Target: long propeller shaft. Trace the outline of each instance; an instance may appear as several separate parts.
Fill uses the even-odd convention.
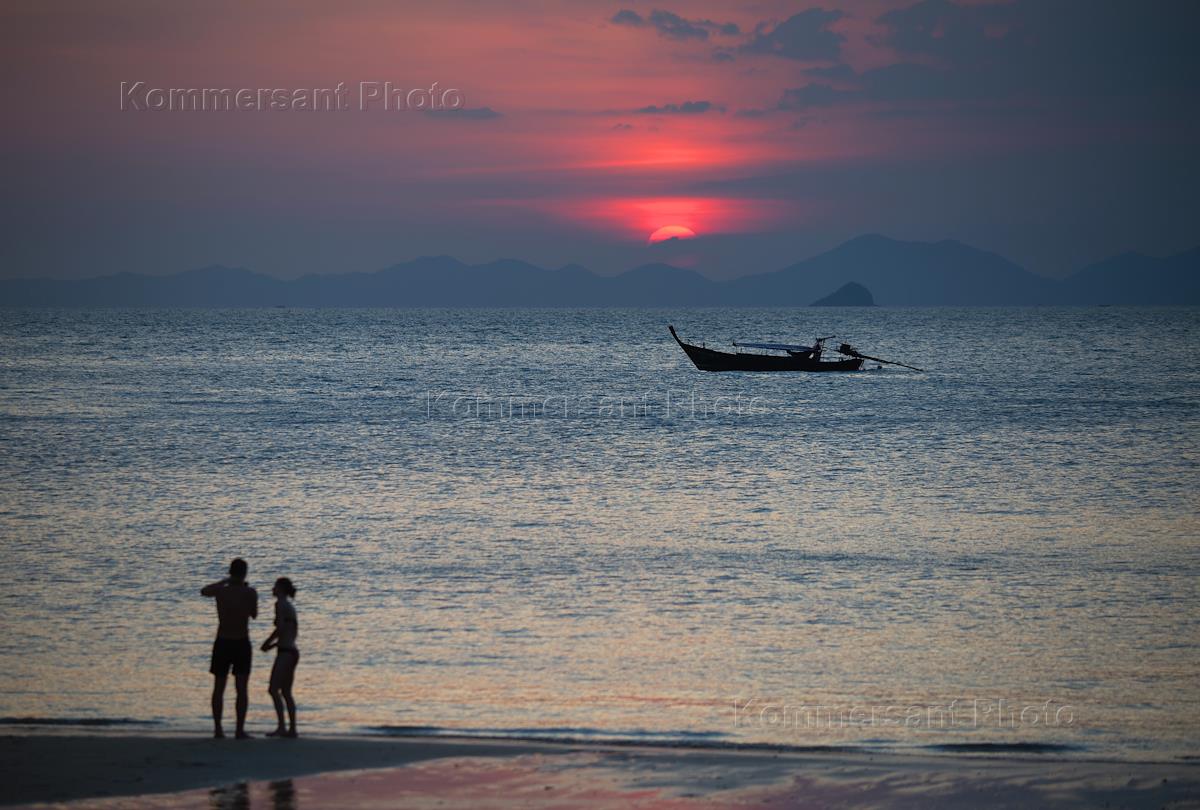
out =
[[[891,361],[863,354],[847,344],[843,344],[838,349],[839,353],[849,356],[886,364],[894,365],[926,374],[925,370],[909,365],[895,361]]]

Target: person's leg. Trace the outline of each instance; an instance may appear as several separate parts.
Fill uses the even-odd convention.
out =
[[[267,736],[275,737],[282,736],[285,732],[284,706],[280,690],[281,662],[279,655],[277,655],[273,665],[269,682],[268,692],[272,700],[277,717],[277,727],[274,731],[269,732]]]
[[[267,690],[272,700],[277,717],[277,728],[273,731],[268,733],[267,736],[280,736],[286,731],[284,712],[284,705],[280,691],[276,686],[273,685]]]
[[[243,739],[249,736],[245,731],[244,725],[248,707],[248,685],[249,673],[235,674],[236,704],[236,738]]]
[[[281,683],[281,691],[286,704],[289,720],[289,727],[288,736],[297,737],[296,722],[296,706],[292,692],[294,680],[300,654],[297,650],[288,656],[287,668]]]
[[[286,702],[286,706],[288,714],[289,722],[288,736],[293,737],[297,736],[296,725],[296,705],[293,697],[290,683],[283,691],[283,697]],[[281,724],[282,722],[282,714],[281,716]]]
[[[284,673],[283,656],[277,653],[271,671],[268,688],[268,692],[271,697],[277,717],[277,728],[273,731],[266,736],[276,737],[283,736],[285,732],[284,706],[281,693],[281,679]]]
[[[214,724],[214,738],[220,738],[224,737],[222,726],[223,704],[223,696],[225,689],[227,676],[224,674],[218,674],[214,673],[214,684],[212,696],[212,713]]]

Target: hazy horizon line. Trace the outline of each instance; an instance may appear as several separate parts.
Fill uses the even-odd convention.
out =
[[[7,282],[36,281],[78,282],[126,275],[149,278],[167,278],[200,271],[217,269],[243,271],[285,283],[307,278],[326,276],[371,275],[421,261],[450,260],[464,267],[477,268],[508,262],[517,262],[545,272],[559,272],[574,268],[579,268],[599,278],[616,278],[645,267],[661,266],[692,273],[714,284],[727,283],[739,279],[779,272],[835,251],[857,241],[876,239],[904,245],[936,246],[949,243],[962,246],[977,253],[995,256],[1040,279],[1055,282],[1060,282],[1087,268],[1126,256],[1139,256],[1159,260],[1166,260],[1200,250],[1200,240],[1191,248],[1161,255],[1137,250],[1122,251],[1075,267],[1062,276],[1052,276],[1033,270],[997,251],[978,247],[962,240],[949,237],[937,240],[902,239],[875,232],[868,232],[843,240],[832,247],[791,261],[774,269],[751,272],[739,276],[715,277],[681,263],[664,260],[645,261],[614,273],[599,272],[578,261],[569,261],[552,267],[514,256],[501,256],[488,260],[473,262],[461,259],[451,253],[421,254],[370,269],[308,272],[293,276],[281,276],[240,263],[230,264],[218,261],[177,270],[158,272],[123,270],[104,271],[91,275],[63,276],[12,276],[0,278]],[[678,246],[691,241],[700,241],[706,237],[698,237],[693,240],[668,239],[659,244]]]

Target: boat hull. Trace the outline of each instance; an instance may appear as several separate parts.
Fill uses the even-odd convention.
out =
[[[784,356],[760,354],[723,352],[685,343],[679,337],[673,327],[669,326],[672,336],[698,369],[705,371],[781,372],[792,371],[815,372],[847,372],[860,370],[864,360],[857,358],[833,361],[819,361],[805,355],[791,354]]]

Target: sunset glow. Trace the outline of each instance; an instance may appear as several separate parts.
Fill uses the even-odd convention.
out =
[[[1165,21],[1116,9],[1076,16],[1066,5],[1036,15],[1019,3],[917,3],[913,0],[872,0],[820,10],[775,0],[750,5],[699,0],[686,8],[580,4],[498,6],[450,0],[420,10],[357,2],[332,14],[324,3],[297,0],[283,22],[271,9],[250,6],[214,18],[200,9],[146,7],[129,27],[118,6],[55,3],[10,8],[3,16],[14,74],[42,77],[19,125],[8,129],[9,152],[20,155],[8,187],[31,189],[10,212],[13,234],[5,262],[14,274],[32,266],[67,275],[101,270],[163,273],[222,262],[284,277],[336,270],[371,271],[405,259],[448,252],[474,262],[515,255],[544,266],[579,263],[600,272],[618,272],[643,263],[649,234],[672,224],[693,231],[698,246],[743,238],[735,261],[700,255],[697,270],[708,275],[771,271],[865,232],[909,239],[959,238],[997,250],[1032,269],[1059,272],[1080,261],[1130,249],[1162,254],[1190,247],[1191,208],[1177,205],[1166,216],[1135,201],[1177,199],[1161,183],[1193,188],[1194,105],[1147,107],[1136,99],[1165,99],[1189,72],[1155,73]],[[237,109],[220,112],[120,108],[122,83],[139,83],[139,107],[175,88],[275,88],[286,97],[306,88],[342,88],[340,111]],[[1117,150],[1139,164],[1102,180],[1113,191],[1095,229],[1056,178],[1088,177],[1095,165],[1122,165]],[[398,98],[453,98],[461,110],[399,109],[376,98],[386,86]],[[1120,69],[1109,57],[1127,31],[1140,73]],[[1081,221],[1046,229],[1063,210],[1077,211]],[[53,190],[76,188],[68,211]],[[1085,229],[1088,247],[1078,256],[1071,244]],[[145,189],[171,184],[169,202]],[[320,251],[306,244],[320,232]]]
[[[650,234],[648,242],[655,243],[672,239],[690,239],[695,237],[696,233],[691,229],[687,227],[679,225],[668,225],[662,227]]]

